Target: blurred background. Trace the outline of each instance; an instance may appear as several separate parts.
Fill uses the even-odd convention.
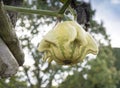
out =
[[[51,63],[51,64],[42,61],[42,54],[37,51],[37,46],[40,41],[45,34],[54,27],[57,21],[57,18],[55,17],[38,15],[34,14],[26,14],[20,13],[18,18],[16,28],[15,26],[16,32],[21,42],[25,55],[25,62],[23,67],[20,67],[18,72],[15,76],[5,79],[0,79],[0,88],[120,88],[120,41],[119,37],[120,29],[119,31],[120,19],[120,0],[77,0],[79,5],[83,2],[88,3],[90,6],[89,11],[91,12],[90,19],[90,26],[87,28],[90,33],[96,40],[99,46],[99,52],[97,56],[88,55],[84,61],[73,66],[62,66],[55,63]],[[34,9],[39,9],[57,11],[60,9],[63,4],[58,0],[24,0],[23,7]]]

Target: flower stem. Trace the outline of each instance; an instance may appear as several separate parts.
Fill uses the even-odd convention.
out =
[[[62,17],[63,15],[58,13],[58,12],[46,10],[35,10],[27,8],[19,7],[12,6],[4,5],[4,9],[7,10],[18,12],[24,13],[33,14],[46,15],[51,16]]]
[[[71,2],[71,0],[67,0],[59,11],[59,14],[64,14],[65,11],[70,4]]]

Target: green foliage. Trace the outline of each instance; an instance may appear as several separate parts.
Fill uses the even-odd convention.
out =
[[[20,81],[18,78],[20,77],[15,76],[13,77],[12,77],[8,79],[0,79],[0,88],[26,88],[27,85],[25,81]]]
[[[120,73],[120,48],[114,48],[112,49],[113,53],[113,54],[116,58],[115,63],[114,64],[116,68],[119,72]],[[120,88],[120,79],[119,82],[117,84],[117,88]],[[119,74],[119,75],[120,75],[120,74]]]
[[[119,69],[120,71],[120,48],[113,48],[113,53],[116,58],[115,65],[118,71]]]

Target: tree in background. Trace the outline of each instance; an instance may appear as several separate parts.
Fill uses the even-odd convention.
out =
[[[112,49],[110,45],[110,41],[104,27],[103,28],[103,23],[99,24],[92,18],[94,15],[95,11],[90,8],[89,9],[90,13],[91,13],[89,21],[90,25],[86,27],[90,30],[87,30],[99,41],[100,49],[99,53],[96,59],[92,59],[86,58],[85,62],[87,63],[83,66],[82,62],[74,66],[71,66],[67,67],[58,65],[54,63],[52,64],[44,63],[41,58],[42,54],[37,51],[37,43],[36,38],[40,37],[40,35],[42,35],[41,31],[46,30],[41,28],[41,26],[44,28],[43,26],[48,26],[51,24],[55,24],[58,18],[54,17],[37,15],[32,15],[20,14],[19,17],[17,26],[20,28],[15,30],[17,31],[22,44],[22,46],[24,50],[29,56],[30,57],[25,59],[31,59],[33,60],[33,64],[31,66],[27,65],[25,65],[21,67],[17,75],[8,79],[0,80],[0,87],[3,88],[39,88],[43,87],[48,88],[52,88],[53,86],[53,82],[55,81],[59,84],[59,88],[86,88],[116,88],[116,85],[119,80],[118,73],[115,66],[114,67],[115,58],[112,53]],[[39,9],[56,11],[61,7],[61,3],[57,0],[24,0],[24,5],[22,6],[34,9]],[[102,36],[102,39],[100,40],[97,39],[98,35]],[[104,41],[109,45],[105,46],[104,45],[104,44],[100,41]],[[67,73],[68,75],[66,79],[65,79],[64,75]],[[78,5],[82,2],[78,1]],[[85,13],[84,11],[81,12]],[[69,74],[73,73],[72,74],[72,75]]]

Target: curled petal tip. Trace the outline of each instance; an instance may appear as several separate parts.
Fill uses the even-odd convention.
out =
[[[87,38],[88,44],[87,49],[88,47],[88,53],[93,53],[91,54],[97,55],[98,53],[98,46],[96,42],[88,32],[87,34]]]

